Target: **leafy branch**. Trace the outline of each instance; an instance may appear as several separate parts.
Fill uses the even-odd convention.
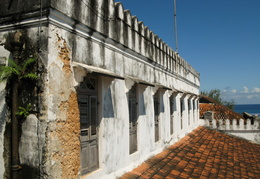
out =
[[[228,107],[229,108],[233,110],[234,108],[235,102],[236,101],[232,99],[229,101],[224,100],[222,96],[221,91],[218,89],[213,89],[209,91],[201,91],[201,93],[200,94],[211,98],[215,100],[217,102]]]
[[[0,82],[7,80],[11,81],[11,83],[21,85],[21,80],[24,79],[36,80],[38,79],[38,75],[36,73],[32,72],[32,68],[31,67],[36,60],[33,58],[29,58],[26,60],[24,60],[22,64],[18,64],[14,61],[10,59],[8,59],[8,66],[0,66]],[[14,110],[15,115],[25,119],[30,113],[32,110],[32,106],[33,105],[29,104],[25,107],[23,107],[19,106],[17,110]],[[12,99],[15,101],[11,102],[17,104],[17,99]],[[16,92],[14,93],[17,93],[17,89]],[[13,77],[13,81],[12,79]]]
[[[17,64],[17,63],[10,59],[8,59],[8,62],[9,66],[0,66],[0,81],[3,81],[8,79],[14,76],[16,76],[19,80],[24,79],[29,79],[34,80],[38,79],[38,75],[35,73],[28,70],[30,65],[34,63],[36,61],[34,58],[30,58],[26,60],[20,65]]]
[[[32,106],[29,102],[25,108],[20,106],[18,108],[18,112],[17,110],[16,115],[21,117],[25,119],[29,116],[30,112],[32,112]]]

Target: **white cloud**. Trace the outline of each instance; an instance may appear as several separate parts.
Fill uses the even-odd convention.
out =
[[[230,91],[233,93],[236,93],[237,91],[238,90],[234,89]]]
[[[247,99],[252,99],[255,95],[249,95],[248,94]]]
[[[241,89],[237,90],[238,89],[230,88],[228,91],[227,89],[223,90],[223,99],[226,100],[231,100],[231,99],[235,100],[235,103],[238,104],[260,104],[260,89],[259,87],[249,88],[245,86],[244,86],[242,90]]]
[[[247,99],[259,98],[260,96],[260,95],[256,94],[251,94],[253,95],[249,95],[248,94]]]
[[[241,91],[241,93],[249,93],[249,89],[248,88],[244,86],[243,89],[244,87],[244,91]]]
[[[254,87],[252,90],[253,93],[260,93],[260,88]]]

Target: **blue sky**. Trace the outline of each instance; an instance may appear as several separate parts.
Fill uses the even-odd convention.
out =
[[[220,89],[223,93],[223,97],[227,100],[234,99],[237,104],[260,104],[260,0],[177,0],[177,17],[179,54],[201,74],[201,90]],[[121,0],[125,9],[129,9],[132,15],[136,15],[139,21],[143,21],[145,25],[156,34],[171,47],[175,50],[174,23],[173,0]]]

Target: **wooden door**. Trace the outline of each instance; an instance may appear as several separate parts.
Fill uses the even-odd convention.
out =
[[[155,142],[159,141],[159,105],[158,94],[157,92],[154,96],[154,122],[155,138]]]
[[[89,76],[91,77],[86,77],[82,83],[78,92],[78,100],[80,112],[80,120],[81,134],[80,138],[81,142],[81,173],[84,174],[95,170],[99,168],[98,145],[98,137],[97,128],[98,124],[97,91],[97,80],[95,77]]]
[[[128,98],[129,116],[129,138],[130,154],[135,153],[133,152],[137,151],[137,103],[136,90],[136,86],[135,84],[129,92],[128,94]]]

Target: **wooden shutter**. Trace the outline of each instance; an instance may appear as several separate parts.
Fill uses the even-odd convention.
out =
[[[91,125],[91,135],[96,135],[97,131],[96,128],[97,130],[97,97],[95,96],[91,96],[90,99],[90,111],[91,115],[90,113],[91,121],[90,119]]]
[[[155,135],[155,142],[159,141],[159,103],[158,98],[158,94],[157,92],[154,96],[154,119]]]
[[[174,105],[173,98],[171,95],[169,102],[170,100],[170,134],[173,134],[173,125],[174,115],[173,117],[174,111]]]
[[[129,117],[129,138],[130,154],[135,153],[133,152],[137,151],[137,108],[136,91],[136,87],[135,84],[129,92],[128,95],[128,99]]]
[[[181,117],[180,121],[181,119],[180,123],[181,121],[181,129],[183,129],[183,116],[184,108],[183,103],[183,99],[180,99],[181,115],[180,117]]]

